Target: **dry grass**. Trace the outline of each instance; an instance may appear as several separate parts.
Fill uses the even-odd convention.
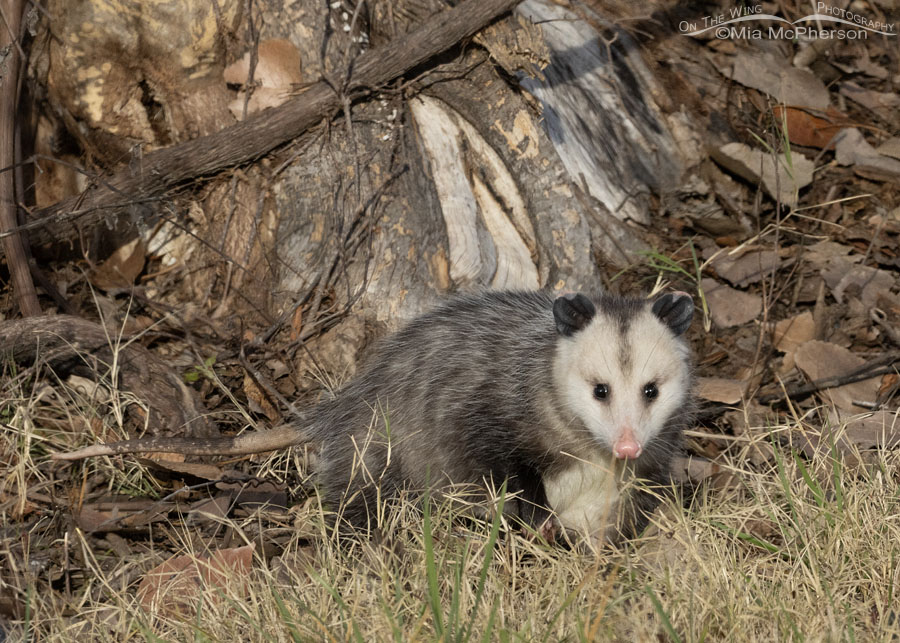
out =
[[[437,505],[425,516],[409,503],[387,517],[388,544],[368,540],[337,546],[322,527],[322,513],[314,498],[281,515],[263,513],[222,521],[237,546],[257,541],[260,533],[291,534],[279,556],[266,559],[257,547],[250,579],[234,579],[223,588],[206,586],[188,598],[191,608],[179,616],[165,609],[165,595],[148,614],[139,604],[136,587],[143,574],[174,553],[202,552],[206,543],[196,528],[177,520],[149,529],[125,555],[112,553],[108,541],[84,534],[71,524],[72,508],[89,492],[88,481],[101,480],[109,493],[140,495],[159,493],[150,475],[131,458],[98,458],[80,466],[50,466],[46,454],[96,440],[97,427],[114,427],[122,416],[95,391],[81,394],[60,383],[33,387],[7,376],[0,403],[4,431],[0,443],[0,600],[20,606],[17,617],[0,624],[12,637],[43,641],[98,640],[302,641],[311,640],[546,640],[889,640],[900,635],[900,519],[900,452],[888,451],[838,458],[826,451],[807,459],[779,445],[774,462],[762,467],[749,464],[750,445],[736,442],[719,463],[734,475],[726,486],[707,484],[687,500],[670,498],[656,514],[647,535],[618,549],[594,554],[539,545],[501,524],[461,519],[455,506]],[[259,466],[263,471],[288,474],[298,464],[297,454],[282,454]],[[816,428],[799,423],[771,428],[779,436]]]

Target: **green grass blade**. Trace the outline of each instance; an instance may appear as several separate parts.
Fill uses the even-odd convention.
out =
[[[844,508],[844,491],[842,481],[843,476],[842,463],[833,434],[831,434],[830,441],[830,458],[832,466],[832,482],[834,489],[837,512],[842,513]]]
[[[826,504],[826,498],[825,493],[821,486],[812,476],[798,452],[792,450],[792,456],[805,483],[812,493],[817,505],[820,509],[824,509]]]
[[[669,617],[660,601],[653,590],[649,585],[645,585],[645,590],[662,622],[663,626],[671,640],[677,643],[682,643],[682,638],[681,637],[674,628]]]
[[[462,641],[469,641],[480,604],[483,598],[487,577],[493,558],[493,550],[498,539],[507,488],[507,483],[505,480],[501,488],[498,503],[492,522],[488,540],[484,548],[484,560],[482,564],[476,589],[475,599],[471,614]]]
[[[437,581],[437,568],[435,559],[431,515],[431,499],[430,494],[426,493],[423,503],[424,507],[423,535],[424,541],[427,586],[429,605],[431,609],[434,622],[435,633],[437,638],[442,638],[445,632],[440,599],[440,593]]]
[[[278,612],[283,622],[286,627],[291,638],[295,643],[299,643],[303,640],[297,628],[293,618],[288,610],[281,594],[275,587],[271,587],[272,595],[275,601]]]
[[[334,601],[339,607],[341,612],[344,617],[350,624],[354,640],[358,643],[366,643],[360,631],[359,627],[337,589],[312,569],[307,571],[320,585],[328,591]],[[324,622],[322,624],[324,628]],[[335,638],[332,634],[332,638]]]

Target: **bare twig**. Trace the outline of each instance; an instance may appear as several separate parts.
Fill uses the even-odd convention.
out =
[[[763,404],[782,403],[788,399],[801,398],[821,390],[850,384],[894,372],[898,363],[900,363],[900,354],[893,353],[870,361],[855,370],[843,374],[820,379],[806,384],[786,387],[785,394],[775,393],[760,396],[757,401]]]

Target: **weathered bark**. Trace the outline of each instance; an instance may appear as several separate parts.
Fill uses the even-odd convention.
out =
[[[637,44],[625,30],[610,24],[586,7],[565,8],[559,4],[542,0],[525,0],[516,11],[541,24],[550,54],[550,64],[543,71],[543,78],[521,78],[522,85],[542,102],[544,126],[570,176],[619,219],[649,224],[648,197],[674,188],[681,177],[682,164],[677,147],[653,98],[661,92],[639,53]]]
[[[635,162],[646,168],[618,189],[660,190],[673,181],[679,161],[658,113],[651,108],[606,114],[592,101],[590,87],[580,86],[577,102],[553,95],[572,72],[566,56],[585,56],[577,52],[559,53],[553,82],[542,93],[555,117],[593,119],[604,124],[597,132],[545,130],[540,118],[548,119],[495,68],[482,50],[471,48],[454,61],[435,68],[422,81],[421,94],[407,101],[394,100],[386,105],[366,104],[354,108],[352,127],[333,130],[325,156],[317,148],[304,151],[278,181],[276,190],[280,224],[275,248],[280,264],[279,292],[305,292],[318,274],[309,270],[328,255],[344,269],[331,284],[341,302],[359,296],[352,316],[321,343],[325,361],[340,370],[350,367],[369,330],[399,325],[449,292],[482,288],[553,288],[573,290],[598,287],[601,282],[597,263],[626,265],[641,246],[633,230],[619,220],[591,189],[583,172],[603,173],[601,179],[612,185]],[[347,229],[359,203],[369,202],[392,173],[405,162],[405,170],[378,202],[370,244],[344,258],[333,242],[339,229]],[[613,93],[628,106],[648,100],[649,89],[633,78],[640,61],[615,59],[610,65],[606,87],[616,79],[615,69],[625,66],[625,87],[613,86]],[[606,148],[591,156],[591,165],[581,165],[581,176],[570,176],[561,153],[605,144]],[[629,117],[639,120],[634,141],[622,134],[617,140],[625,165],[610,157],[616,152],[607,139],[609,129],[629,129]],[[656,164],[667,169],[653,175],[651,187],[640,180]],[[611,48],[612,56],[635,57],[629,49]],[[595,57],[586,62],[595,76],[602,61]],[[620,211],[646,214],[633,198],[632,207]],[[656,150],[656,158],[646,158],[649,146]],[[657,140],[649,134],[655,126],[659,130]]]
[[[320,81],[307,88],[296,98],[278,107],[257,114],[240,123],[213,134],[149,153],[136,160],[136,165],[102,180],[90,191],[34,213],[34,220],[27,225],[36,243],[73,237],[75,221],[82,227],[94,225],[106,218],[115,217],[132,204],[157,197],[171,187],[186,181],[213,174],[225,168],[256,159],[282,144],[295,138],[324,118],[333,114],[350,101],[406,72],[470,35],[515,5],[519,0],[469,0],[454,8],[443,12],[414,31],[381,48],[364,53],[354,63],[347,79],[336,79],[332,82]]]
[[[146,406],[148,435],[181,435],[211,437],[219,432],[208,418],[206,410],[193,391],[184,384],[170,366],[146,348],[124,337],[109,334],[102,326],[84,319],[61,315],[37,317],[0,322],[0,360],[6,362],[10,360],[22,369],[42,364],[50,368],[61,378],[74,374],[100,382],[120,392],[129,392]]]
[[[159,197],[174,185],[185,187],[167,206],[190,228],[181,243],[153,252],[166,255],[164,265],[185,265],[170,277],[167,304],[199,300],[200,308],[255,330],[264,322],[268,339],[291,318],[295,337],[286,353],[299,361],[312,354],[318,368],[347,375],[370,338],[417,314],[451,292],[484,288],[594,289],[602,283],[601,265],[625,266],[642,246],[633,221],[648,221],[648,195],[662,193],[677,180],[681,160],[651,95],[657,91],[634,46],[624,37],[602,42],[592,23],[577,22],[578,46],[566,49],[565,35],[511,19],[504,21],[506,37],[483,31],[473,40],[460,41],[516,2],[512,0],[473,0],[426,18],[440,0],[405,0],[399,3],[376,2],[365,21],[346,20],[329,2],[265,0],[260,6],[260,38],[287,38],[298,45],[305,72],[325,76],[287,103],[212,135],[148,153],[85,195],[74,221],[83,225]],[[192,190],[188,180],[267,155],[268,159]],[[353,58],[364,34],[390,41]],[[37,214],[65,218],[76,204],[70,199]],[[71,223],[61,221],[34,236],[67,235]],[[527,0],[531,12],[555,10],[543,0]],[[297,346],[325,330],[329,333],[300,352]],[[552,15],[566,26],[579,15]],[[324,118],[327,128],[309,129]]]

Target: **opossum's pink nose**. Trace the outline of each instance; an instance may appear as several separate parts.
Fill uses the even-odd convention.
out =
[[[614,445],[613,450],[614,456],[618,459],[634,459],[640,456],[642,450],[642,446],[635,438],[633,430],[629,427],[625,427],[620,436]]]

